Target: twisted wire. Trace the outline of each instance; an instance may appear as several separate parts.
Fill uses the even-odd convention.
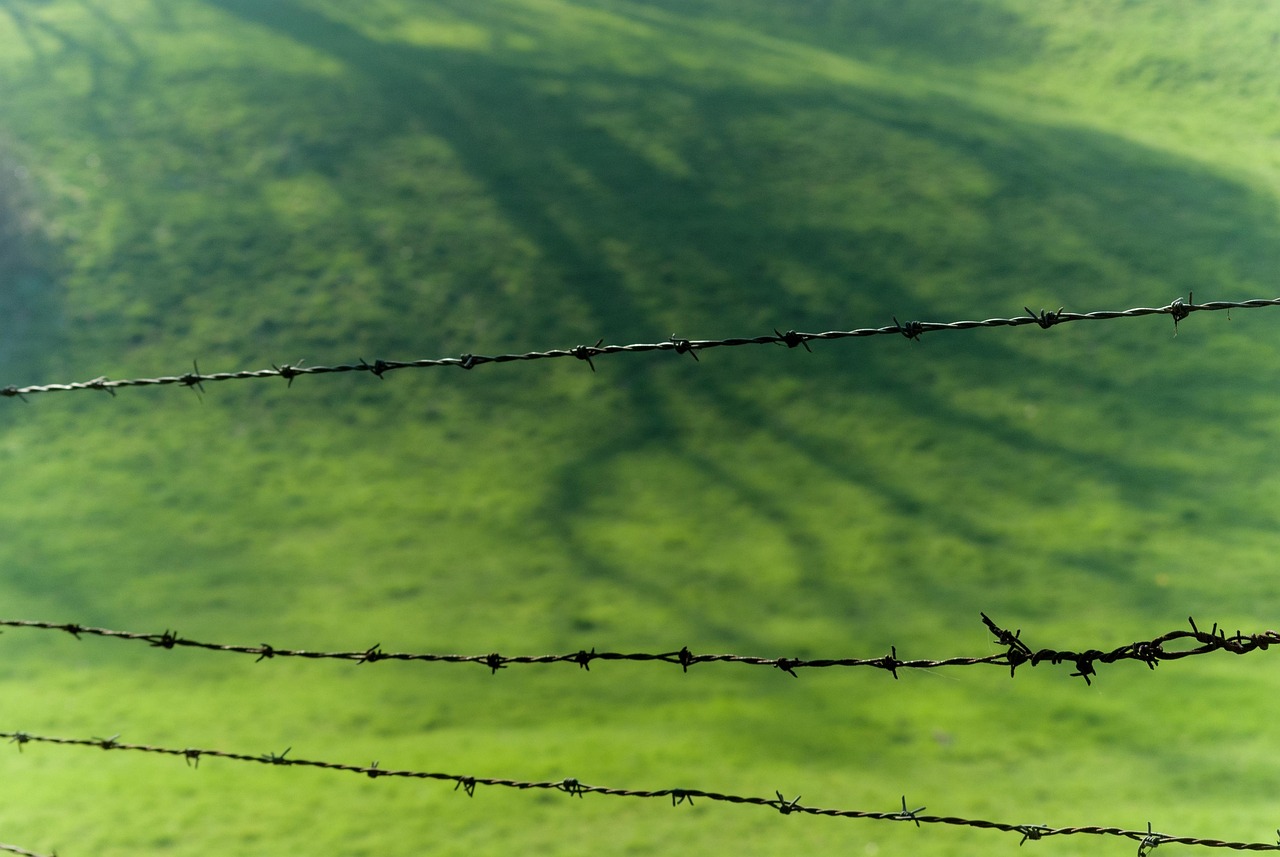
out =
[[[306,366],[299,363],[275,365],[268,369],[202,373],[195,362],[191,372],[157,377],[112,380],[102,375],[89,381],[22,386],[10,385],[0,388],[0,397],[20,398],[41,393],[96,390],[114,395],[118,388],[175,385],[203,391],[205,382],[270,378],[283,378],[290,387],[298,376],[359,372],[382,378],[389,371],[411,368],[456,367],[468,370],[481,365],[571,357],[584,361],[595,371],[594,358],[610,355],[663,351],[688,354],[697,361],[699,352],[716,348],[774,344],[809,349],[809,342],[898,334],[915,341],[924,333],[1033,325],[1046,329],[1068,322],[1107,320],[1155,315],[1170,315],[1176,326],[1193,312],[1264,308],[1280,305],[1280,298],[1194,303],[1192,293],[1185,302],[1180,297],[1162,307],[1139,307],[1118,311],[1067,312],[1060,310],[1034,312],[1026,308],[1027,316],[946,322],[898,321],[896,317],[892,326],[813,332],[786,331],[751,337],[693,340],[672,335],[667,341],[606,346],[601,338],[595,345],[579,345],[572,348],[492,355],[466,354],[455,357],[401,361],[377,359],[371,363],[361,358],[358,363]]]
[[[56,853],[48,855],[39,852],[35,852],[15,845],[10,844],[0,843],[0,852],[4,852],[21,855],[25,857],[57,857]]]
[[[288,757],[292,747],[280,753],[251,754],[199,748],[177,748],[120,742],[118,736],[107,738],[73,738],[43,736],[20,731],[0,733],[20,750],[29,743],[92,747],[108,751],[126,751],[182,757],[189,766],[198,767],[200,759],[207,757],[284,767],[304,767],[358,774],[373,778],[391,777],[452,782],[471,797],[478,785],[528,790],[555,790],[579,797],[589,794],[631,798],[670,798],[674,807],[697,799],[770,808],[784,815],[804,815],[902,822],[956,826],[1021,834],[1022,842],[1066,835],[1118,836],[1139,842],[1139,857],[1159,845],[1170,843],[1247,851],[1278,851],[1280,843],[1247,842],[1187,836],[1173,836],[1148,830],[1144,831],[1111,826],[1085,826],[1053,827],[1042,824],[1029,825],[961,817],[923,814],[926,807],[908,810],[904,795],[900,810],[884,811],[825,808],[800,803],[800,797],[788,800],[780,791],[772,798],[724,793],[692,788],[632,789],[591,785],[574,778],[550,781],[526,781],[506,778],[480,777],[438,772],[381,768],[378,761],[366,766]]]
[[[224,644],[185,638],[168,629],[160,633],[127,632],[78,624],[27,620],[0,619],[0,627],[61,631],[80,639],[84,636],[146,643],[151,647],[166,650],[186,648],[254,656],[258,662],[278,658],[330,659],[364,664],[385,661],[406,661],[430,663],[474,663],[488,668],[494,673],[509,666],[558,663],[575,664],[586,671],[596,661],[622,661],[676,664],[686,673],[694,665],[709,663],[733,663],[774,668],[796,677],[798,668],[867,667],[888,671],[897,679],[899,670],[988,665],[1008,668],[1012,677],[1019,667],[1068,663],[1076,668],[1071,674],[1091,684],[1099,665],[1129,660],[1142,662],[1152,669],[1160,662],[1219,652],[1243,655],[1280,643],[1280,632],[1270,630],[1247,635],[1238,630],[1230,636],[1215,623],[1209,631],[1202,631],[1190,617],[1191,630],[1175,629],[1155,637],[1104,650],[1096,648],[1069,650],[1046,648],[1033,649],[1021,639],[1021,629],[1012,633],[982,613],[980,617],[997,642],[1006,648],[1003,652],[983,656],[936,659],[899,659],[895,646],[884,656],[865,658],[777,658],[732,654],[694,654],[686,646],[677,651],[628,653],[588,650],[559,654],[506,656],[496,653],[470,655],[382,651],[380,643],[359,651],[317,651],[276,647],[269,644],[251,645]],[[1169,648],[1174,642],[1190,646]]]

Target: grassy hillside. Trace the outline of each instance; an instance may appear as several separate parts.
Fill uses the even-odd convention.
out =
[[[1080,311],[1274,295],[1279,243],[1274,4],[726,3],[551,2],[9,0],[0,4],[0,386],[248,368],[656,341],[1022,314],[1023,306]],[[1249,631],[1274,626],[1279,480],[1267,464],[1280,434],[1273,310],[1163,318],[817,343],[811,352],[768,347],[621,356],[527,364],[211,384],[199,395],[171,387],[0,400],[0,614],[289,647],[543,654],[583,648],[821,657],[982,655],[999,651],[977,618],[983,610],[1037,646],[1110,648],[1196,620]],[[1280,740],[1267,705],[1279,688],[1266,654],[1107,668],[1089,688],[1062,668],[887,674],[855,669],[784,673],[736,666],[556,665],[489,672],[476,666],[264,661],[11,630],[0,637],[0,730],[125,740],[519,779],[564,778],[632,788],[693,787],[875,811],[927,804],[931,812],[1023,823],[1144,826],[1176,834],[1270,842]],[[442,784],[205,761],[194,771],[172,759],[30,745],[1,758],[0,840],[62,855],[658,853],[966,854],[1017,845],[996,833],[775,815],[765,810],[480,789],[471,800]],[[1129,845],[1071,837],[1034,844],[1044,854],[1096,853]]]

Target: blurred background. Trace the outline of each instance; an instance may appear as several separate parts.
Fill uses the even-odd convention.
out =
[[[1280,250],[1280,3],[1066,2],[453,0],[0,0],[0,386],[326,364],[734,336],[1068,311],[1272,297]],[[812,352],[770,346],[626,355],[505,365],[245,381],[0,399],[0,615],[290,648],[520,654],[691,650],[777,657],[947,657],[998,654],[980,610],[1037,648],[1111,648],[1196,622],[1252,632],[1275,626],[1280,362],[1271,310],[1117,321],[813,343]],[[1280,680],[1268,654],[1110,666],[1088,687],[1064,667],[903,672],[766,669],[605,663],[488,670],[476,665],[267,661],[13,629],[0,636],[0,730],[148,743],[527,780],[564,778],[634,789],[689,787],[876,812],[912,808],[1019,824],[1100,825],[1271,843],[1280,737],[1271,708]],[[1016,849],[1013,836],[966,829],[789,816],[755,808],[482,789],[470,799],[447,784],[164,757],[29,744],[0,756],[0,841],[59,855],[958,854]],[[1125,842],[1066,836],[1029,845],[1043,855],[1118,853]]]

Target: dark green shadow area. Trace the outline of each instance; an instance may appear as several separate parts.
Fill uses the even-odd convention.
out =
[[[46,367],[57,364],[56,353],[65,346],[65,314],[60,282],[61,273],[57,250],[47,236],[41,211],[29,181],[27,168],[8,154],[0,152],[0,374],[11,382],[23,383],[23,379],[44,377]]]
[[[500,46],[512,35],[539,36],[533,20],[452,7],[497,35],[488,54],[382,42],[299,4],[223,0],[211,4],[342,61],[363,84],[365,117],[374,136],[424,131],[443,139],[512,224],[537,247],[546,277],[531,300],[489,295],[503,343],[572,345],[599,335],[612,342],[660,339],[667,332],[706,336],[889,323],[893,317],[938,320],[996,312],[1021,315],[1023,301],[1080,309],[1123,308],[1225,285],[1263,287],[1277,262],[1278,221],[1272,201],[1199,165],[1094,131],[1022,121],[944,97],[845,86],[743,87],[715,74],[617,74],[584,59],[580,68],[550,68]],[[725,372],[694,372],[687,363],[642,358],[600,365],[622,393],[609,424],[595,426],[545,490],[543,517],[559,543],[576,548],[581,567],[622,580],[628,575],[577,540],[578,526],[613,463],[652,450],[674,451],[704,481],[722,485],[785,531],[804,564],[821,568],[833,541],[726,467],[700,454],[690,439],[689,410],[723,427],[726,438],[757,430],[836,480],[872,489],[894,513],[976,546],[999,541],[982,508],[966,509],[935,486],[898,477],[916,456],[958,485],[971,473],[1015,473],[1030,460],[1042,463],[1035,480],[1007,479],[1010,496],[1071,498],[1080,485],[1107,485],[1133,507],[1159,503],[1194,474],[1142,452],[1168,442],[1169,428],[1153,417],[1203,398],[1194,430],[1173,429],[1177,442],[1196,445],[1202,427],[1248,424],[1250,403],[1223,396],[1221,375],[1194,372],[1194,359],[1138,323],[1118,323],[1105,331],[1085,330],[1049,352],[1022,344],[1034,331],[937,335],[923,341],[819,346],[799,370],[823,390],[821,401],[875,409],[868,431],[891,432],[894,413],[925,427],[908,450],[881,443],[882,460],[849,442],[850,420],[827,421],[811,402],[771,408],[759,394],[797,372],[796,361],[714,353],[702,357],[751,372],[753,385],[725,383]],[[1038,431],[957,393],[969,387],[979,393],[1012,382],[1032,401],[1064,404],[1071,414],[1107,414],[1099,438],[1123,430],[1124,443],[1095,442],[1068,431]],[[524,400],[522,376],[486,381],[472,392],[497,412]],[[662,126],[681,169],[665,169],[625,132]],[[853,610],[855,590],[813,575],[812,603]],[[896,573],[910,586],[930,586],[936,573],[904,549]],[[1106,569],[1124,557],[1106,549],[1057,559],[1067,568]],[[625,580],[646,598],[661,599],[667,584],[657,578]],[[352,210],[368,204],[367,189],[347,185]],[[560,319],[576,315],[590,324],[568,332]],[[1140,347],[1153,356],[1137,366],[1129,356]],[[980,446],[989,453],[978,465],[967,459]],[[675,20],[672,38],[694,38]]]
[[[549,23],[520,10],[443,6],[492,35],[488,49],[472,51],[380,41],[297,2],[207,4],[342,63],[341,78],[243,68],[219,70],[217,97],[243,104],[258,125],[216,133],[155,119],[165,145],[211,167],[206,172],[169,168],[161,156],[148,184],[119,187],[118,254],[101,273],[110,293],[131,299],[79,319],[87,340],[152,348],[162,358],[203,354],[238,351],[251,365],[306,356],[315,362],[566,347],[600,338],[618,342],[891,324],[892,318],[942,320],[1040,308],[1124,308],[1218,286],[1263,288],[1278,259],[1276,214],[1271,201],[1204,168],[1094,131],[1026,122],[944,96],[802,80],[791,86],[738,81],[720,68],[697,74],[673,65],[627,74],[610,67],[608,51],[559,59],[509,46],[545,37]],[[570,554],[577,568],[710,626],[696,604],[671,603],[671,571],[635,572],[583,538],[595,523],[627,508],[608,481],[622,463],[652,454],[678,460],[685,471],[669,488],[672,508],[694,508],[708,487],[719,488],[783,534],[804,574],[796,609],[874,614],[858,579],[827,575],[847,541],[833,517],[777,473],[777,490],[757,478],[777,463],[734,464],[725,453],[732,441],[754,434],[824,483],[859,487],[900,522],[995,555],[993,582],[1014,574],[1017,563],[1002,550],[1007,506],[1070,506],[1087,486],[1113,493],[1128,507],[1167,511],[1184,484],[1206,492],[1195,468],[1149,454],[1166,443],[1213,454],[1210,434],[1247,430],[1256,407],[1217,374],[1197,371],[1193,352],[1141,321],[1075,331],[983,331],[814,346],[814,353],[717,350],[692,359],[655,355],[599,359],[593,400],[538,420],[560,378],[530,383],[545,367],[490,367],[422,382],[403,375],[377,382],[304,379],[287,418],[270,412],[281,391],[258,381],[237,392],[264,451],[341,398],[369,408],[352,426],[373,430],[397,407],[396,420],[461,422],[441,448],[463,448],[469,421],[525,422],[547,439],[573,434],[574,448],[548,456],[536,514],[519,524]],[[370,213],[388,205],[416,230],[421,210],[449,206],[429,187],[400,181],[416,162],[378,163],[387,141],[436,138],[530,251],[513,261],[487,257],[465,230],[407,268]],[[150,64],[119,43],[90,106],[112,134],[142,122]],[[948,604],[965,584],[938,588],[936,568],[899,532],[884,534],[900,585]],[[335,212],[295,222],[266,204],[262,184],[308,180],[342,199]],[[1109,546],[1054,558],[1087,580],[1123,569],[1128,555]],[[1062,425],[1045,429],[990,404],[1002,390],[1060,414]],[[1224,493],[1198,523],[1205,531],[1227,519],[1262,530],[1268,522]],[[707,36],[697,20],[647,19],[681,46]],[[356,288],[332,271],[351,253],[377,274]],[[158,198],[172,221],[192,228],[167,245],[155,239]],[[466,410],[413,401],[421,389],[454,392]],[[519,290],[503,286],[501,264],[531,266]],[[415,284],[424,272],[451,272],[448,287]],[[248,157],[268,166],[238,176],[226,166]],[[181,98],[211,98],[194,73]],[[68,39],[63,60],[85,59]],[[1151,415],[1181,413],[1174,427]],[[141,396],[116,406],[146,410]],[[977,484],[965,503],[953,493]]]
[[[586,5],[643,19],[655,8],[700,21],[729,21],[751,28],[764,35],[798,41],[850,56],[956,66],[1016,65],[1032,58],[1043,48],[1043,34],[1025,23],[1014,11],[982,0],[962,0],[942,6],[928,0],[864,0],[854,3],[837,0],[807,0],[795,3],[772,3],[767,0],[700,0],[686,3],[675,0],[657,0],[653,2],[618,2],[594,0]]]

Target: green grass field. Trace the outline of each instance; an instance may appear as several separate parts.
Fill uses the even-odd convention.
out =
[[[0,0],[0,386],[221,371],[625,343],[1020,315],[1024,308],[1081,311],[1274,296],[1280,249],[1279,3],[984,2],[412,0]],[[1165,317],[814,343],[812,353],[775,346],[615,356],[495,366],[206,384],[202,396],[173,387],[0,398],[0,615],[294,648],[520,654],[598,650],[728,652],[770,657],[979,656],[1001,651],[978,619],[982,610],[1037,647],[1112,648],[1196,621],[1250,632],[1276,626],[1279,477],[1269,465],[1280,434],[1275,309]],[[1271,654],[1109,666],[1087,687],[1065,667],[920,671],[810,670],[610,663],[516,667],[268,661],[13,630],[0,635],[0,730],[296,757],[522,780],[562,779],[636,789],[688,787],[879,812],[926,805],[930,813],[1055,826],[1099,825],[1273,843],[1280,735],[1270,704],[1280,687]],[[31,744],[0,756],[0,842],[77,855],[920,854],[1017,853],[1009,833],[781,815],[758,808],[479,788],[472,799],[442,783],[153,756]],[[1135,843],[1073,835],[1024,845],[1040,856],[1132,853]]]

